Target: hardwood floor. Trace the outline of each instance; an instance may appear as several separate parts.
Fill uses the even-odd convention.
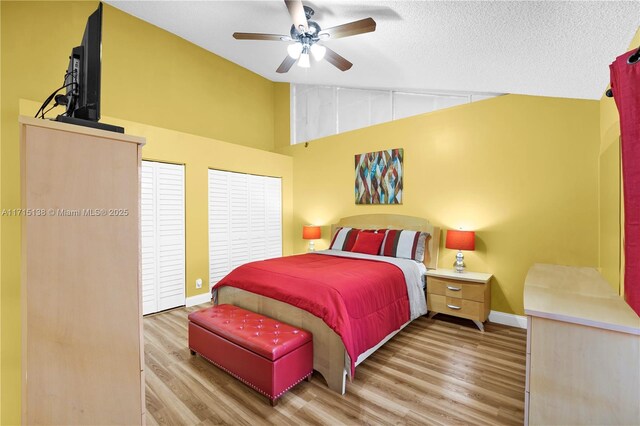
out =
[[[187,314],[206,305],[179,309],[144,318],[145,342],[147,423],[179,425],[212,424],[276,425],[325,424],[427,424],[440,425],[463,424],[486,425],[523,423],[526,331],[496,324],[486,323],[486,331],[482,334],[471,322],[441,315],[431,319],[422,317],[414,321],[357,368],[355,381],[347,384],[347,393],[343,396],[330,392],[320,374],[314,373],[311,382],[302,382],[282,397],[277,407],[270,407],[268,399],[198,356],[191,356],[187,344]]]

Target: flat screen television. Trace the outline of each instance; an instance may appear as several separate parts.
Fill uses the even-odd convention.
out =
[[[102,26],[102,14],[103,6],[101,2],[97,10],[89,16],[80,46],[74,47],[69,58],[69,63],[63,87],[66,87],[66,97],[67,105],[66,112],[55,119],[58,121],[124,133],[124,128],[97,122],[100,118],[101,74]]]

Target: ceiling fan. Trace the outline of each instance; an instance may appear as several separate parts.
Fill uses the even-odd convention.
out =
[[[301,68],[310,68],[310,53],[318,62],[324,58],[330,63],[342,71],[348,71],[353,64],[331,49],[318,43],[323,40],[342,38],[375,31],[376,23],[371,17],[363,19],[323,30],[317,22],[310,20],[314,13],[313,9],[302,4],[301,0],[284,0],[293,22],[289,35],[250,33],[234,33],[233,38],[240,40],[258,40],[294,42],[287,47],[288,55],[275,72],[282,73],[287,73],[296,61]]]

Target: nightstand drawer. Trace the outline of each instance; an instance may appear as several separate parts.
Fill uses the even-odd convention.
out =
[[[455,316],[482,321],[486,320],[484,313],[484,303],[457,298],[447,297],[442,295],[432,294],[427,294],[427,305],[429,310],[441,313],[449,314]]]
[[[486,284],[478,283],[468,283],[455,280],[450,280],[432,277],[428,277],[427,282],[427,292],[430,294],[440,295],[454,298],[458,298],[480,302],[485,302],[485,288]]]

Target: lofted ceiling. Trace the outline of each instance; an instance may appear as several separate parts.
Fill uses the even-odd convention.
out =
[[[640,23],[640,1],[354,1],[302,1],[315,10],[314,20],[325,28],[368,17],[374,18],[378,24],[375,32],[323,42],[353,63],[352,69],[343,73],[325,61],[314,63],[308,70],[294,66],[286,75],[274,72],[287,54],[287,42],[234,40],[232,32],[250,32],[288,34],[292,22],[283,1],[107,1],[110,5],[166,30],[273,81],[355,87],[423,91],[506,93],[589,99],[599,99],[609,81],[608,65],[617,56],[625,51]]]

